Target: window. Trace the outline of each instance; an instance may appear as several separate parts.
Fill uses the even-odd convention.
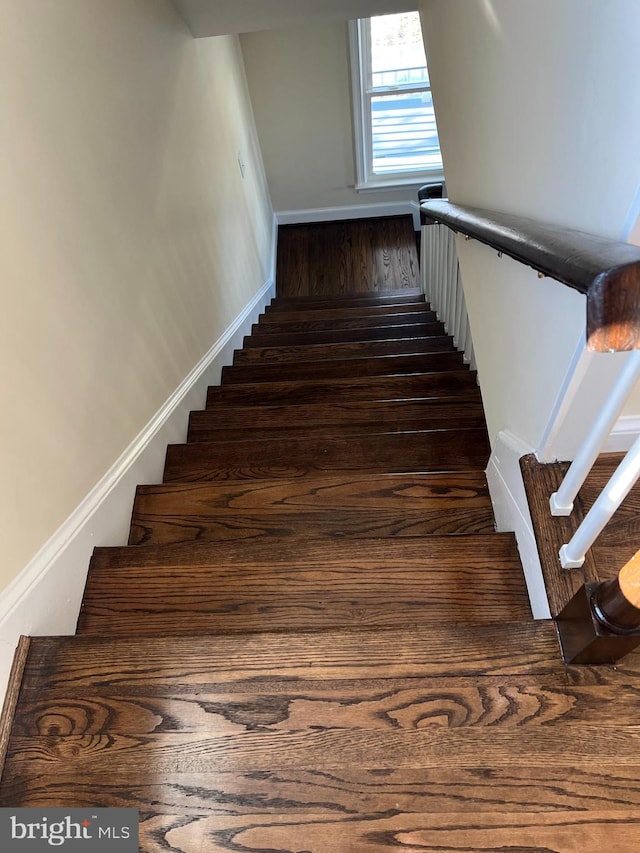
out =
[[[357,178],[356,189],[361,190],[443,181],[443,169],[421,29],[419,12],[412,12],[358,20],[350,23]]]

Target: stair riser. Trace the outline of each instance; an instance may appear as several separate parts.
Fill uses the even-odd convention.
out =
[[[280,334],[301,333],[323,331],[332,331],[363,329],[373,329],[391,326],[421,325],[438,321],[435,311],[427,311],[423,313],[405,313],[384,315],[383,314],[372,317],[360,317],[344,319],[321,319],[317,317],[306,320],[271,321],[252,325],[252,334],[264,335],[273,333]]]
[[[404,355],[453,351],[453,339],[449,336],[418,337],[409,339],[391,340],[379,342],[360,342],[282,347],[247,348],[234,353],[233,365],[297,362],[302,361],[306,362],[313,361],[342,360],[354,358],[370,358],[383,356]]]
[[[386,318],[404,315],[427,315],[431,313],[430,308],[423,302],[416,302],[393,306],[371,306],[339,308],[313,308],[306,310],[272,311],[266,312],[259,317],[259,325],[283,322],[296,322],[310,320],[339,320],[357,318],[374,318],[382,316]]]
[[[396,512],[378,511],[343,511],[338,518],[334,511],[314,512],[262,511],[253,515],[239,513],[234,510],[207,511],[201,508],[200,514],[181,514],[179,510],[173,514],[162,506],[148,501],[143,509],[134,510],[129,545],[163,544],[196,541],[239,541],[250,538],[271,537],[296,537],[304,541],[307,537],[336,539],[355,538],[473,534],[493,534],[495,530],[492,508],[477,509],[453,508],[428,513],[412,511]]]
[[[277,405],[320,404],[330,400],[336,403],[360,401],[424,400],[429,398],[456,395],[458,399],[478,401],[480,396],[475,373],[466,369],[388,377],[359,377],[329,380],[306,380],[266,383],[250,383],[209,387],[206,404],[210,406],[220,403],[239,405]]]
[[[187,443],[215,442],[259,442],[289,438],[295,440],[309,438],[327,440],[340,440],[352,438],[404,433],[431,431],[437,429],[448,429],[453,430],[462,428],[481,429],[485,426],[482,414],[470,414],[466,416],[453,416],[436,418],[426,417],[401,421],[357,422],[338,424],[311,423],[306,426],[282,426],[242,428],[240,421],[236,427],[217,428],[202,421],[189,429]]]
[[[336,297],[275,297],[266,309],[267,312],[276,311],[286,312],[300,310],[331,308],[373,307],[386,306],[392,309],[395,305],[413,304],[420,303],[425,305],[425,295],[415,290],[408,293],[397,291],[393,293],[376,295],[353,294]]]
[[[340,404],[281,406],[234,406],[218,403],[205,410],[192,412],[189,419],[189,440],[202,440],[202,436],[208,433],[215,435],[224,430],[260,431],[261,436],[268,437],[263,431],[271,429],[296,430],[302,428],[306,430],[331,430],[336,427],[352,427],[364,431],[398,431],[404,428],[411,429],[410,424],[422,423],[421,429],[454,427],[484,426],[482,407],[480,401],[461,401],[454,397],[428,400],[379,402],[373,401]],[[232,440],[238,435],[234,431]]]
[[[357,378],[367,376],[394,376],[437,371],[460,370],[463,366],[462,354],[455,351],[440,353],[431,353],[424,355],[403,355],[374,358],[354,358],[343,361],[305,362],[224,367],[222,371],[222,384],[302,380],[309,379]]]
[[[168,446],[164,482],[204,481],[251,477],[280,477],[293,478],[320,473],[354,472],[383,473],[422,471],[452,471],[483,470],[488,462],[489,446],[485,430],[470,429],[381,435],[340,440],[288,439],[253,442],[203,443]]]
[[[245,338],[242,345],[245,349],[262,347],[279,346],[299,346],[314,345],[326,343],[344,343],[362,341],[396,340],[426,336],[439,336],[445,334],[444,324],[439,322],[393,326],[379,326],[367,328],[345,329],[330,329],[312,332],[254,334]]]

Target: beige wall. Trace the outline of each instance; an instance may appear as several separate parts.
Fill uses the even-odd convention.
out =
[[[250,90],[274,208],[278,211],[302,210],[412,200],[416,199],[416,191],[355,193],[355,170],[347,23],[338,21],[240,36]]]
[[[640,182],[640,88],[638,74],[637,35],[640,30],[640,5],[634,0],[537,0],[423,0],[421,5],[449,196],[454,201],[522,214],[618,238]],[[506,428],[538,448],[584,326],[584,298],[549,280],[538,281],[536,274],[505,259],[501,261],[488,248],[462,241],[458,247],[487,416],[492,437]],[[568,446],[575,443],[599,399],[587,377],[580,407],[579,429],[570,432]]]
[[[240,0],[173,0],[188,22],[194,35],[198,37],[232,33],[240,33],[300,25],[312,21],[345,20],[417,9],[417,0]]]
[[[256,139],[238,42],[234,37],[195,41],[168,0],[2,0],[0,15],[0,66],[2,123],[0,229],[3,239],[0,260],[0,353],[3,400],[0,503],[1,535],[0,585],[8,584],[108,469],[271,274],[272,213]],[[243,181],[235,158],[241,151],[248,168]]]

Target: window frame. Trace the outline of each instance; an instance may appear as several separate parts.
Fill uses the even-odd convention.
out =
[[[444,171],[442,167],[432,169],[408,170],[378,174],[373,172],[373,147],[371,114],[372,110],[371,105],[372,98],[380,95],[431,91],[431,84],[406,84],[395,87],[382,87],[370,88],[367,79],[372,65],[371,56],[370,18],[349,21],[349,42],[351,65],[353,118],[356,176],[355,188],[357,192],[370,192],[395,188],[399,189],[444,183]]]

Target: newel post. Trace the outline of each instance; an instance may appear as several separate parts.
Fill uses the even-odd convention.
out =
[[[557,622],[565,664],[590,664],[613,663],[640,645],[640,551],[638,551],[621,570],[617,578],[606,582],[586,584],[574,596],[557,617]]]

